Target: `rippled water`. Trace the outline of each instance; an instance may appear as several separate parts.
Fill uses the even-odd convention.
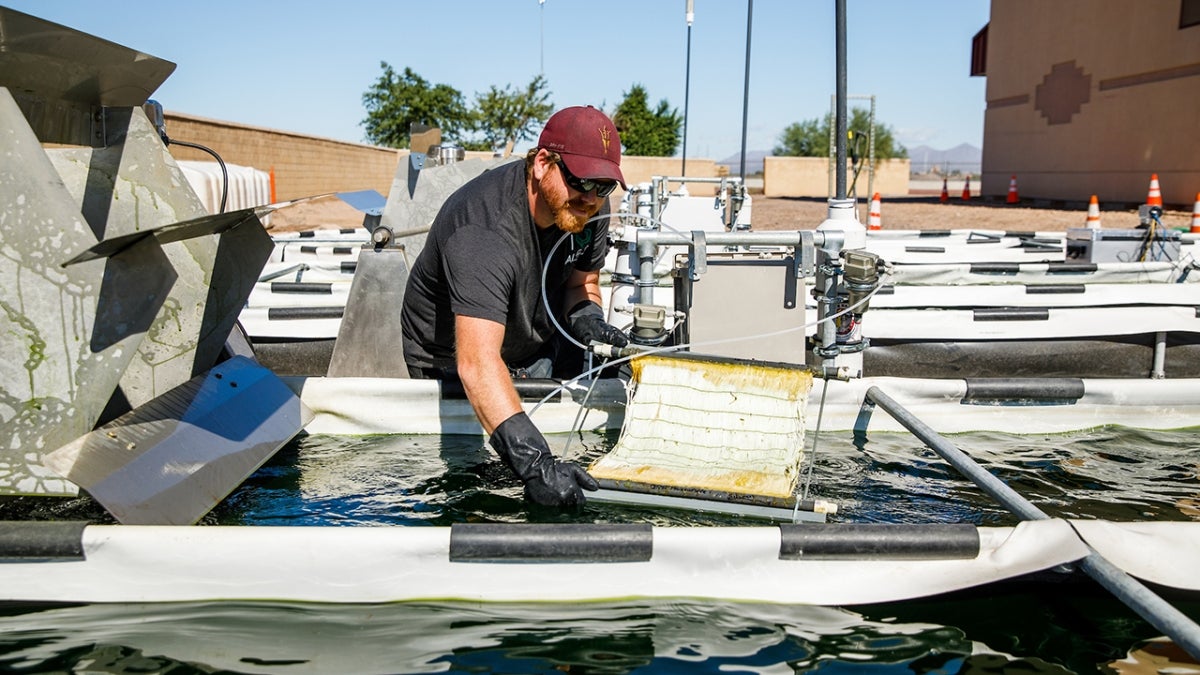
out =
[[[214,511],[221,524],[322,524],[349,525],[475,522],[520,522],[556,520],[718,525],[739,522],[731,516],[590,503],[578,514],[531,508],[522,501],[520,485],[487,448],[481,436],[384,436],[356,437],[306,436],[283,450]],[[1150,431],[1121,428],[1105,428],[1065,435],[962,434],[947,438],[1051,516],[1116,520],[1186,520],[1200,517],[1200,431]],[[845,435],[818,438],[808,494],[837,502],[840,511],[832,520],[848,522],[968,522],[983,525],[1012,525],[1018,521],[909,433],[878,433],[856,440]],[[617,432],[549,437],[555,451],[585,465],[611,448]]]
[[[811,671],[831,673],[1106,672],[1131,649],[1163,650],[1144,641],[1159,634],[1093,583],[1073,577],[1059,584],[997,585],[938,598],[855,608],[795,607],[737,603],[638,601],[586,604],[412,603],[340,606],[233,603],[0,608],[0,672],[149,672],[348,673],[466,672],[499,673],[777,673]],[[526,506],[519,485],[477,437],[307,436],[290,443],[219,506],[206,523],[261,525],[446,525],[457,522],[648,522],[659,525],[727,525],[748,523],[734,516],[596,503],[572,513]],[[1051,516],[1121,520],[1183,520],[1200,518],[1200,433],[1196,430],[1163,432],[1108,428],[1066,435],[964,434],[949,439]],[[965,522],[1008,526],[1017,520],[907,433],[871,433],[864,439],[821,437],[812,467],[810,494],[839,503],[839,522]],[[556,451],[584,463],[608,450],[617,435],[551,436]],[[1200,618],[1200,602],[1186,597],[1178,605],[1193,618]]]

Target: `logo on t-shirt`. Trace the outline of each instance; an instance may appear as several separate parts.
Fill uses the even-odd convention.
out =
[[[594,236],[593,232],[590,228],[586,228],[579,233],[573,234],[571,238],[572,250],[567,256],[564,262],[564,267],[571,267],[582,257],[584,250],[591,242]]]

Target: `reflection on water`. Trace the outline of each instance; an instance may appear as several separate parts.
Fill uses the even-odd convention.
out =
[[[836,608],[679,602],[562,605],[439,603],[333,606],[224,603],[61,607],[0,616],[0,665],[7,673],[83,670],[87,672],[400,673],[468,672],[489,673],[690,673],[842,671],[852,667],[899,673],[1012,672],[1062,673],[1093,666],[1099,661],[1124,655],[1105,653],[1081,637],[1075,644],[1083,650],[1062,663],[1038,654],[1055,635],[1044,636],[1040,645],[1009,644],[1027,654],[1004,653],[978,641],[959,628],[906,617],[875,618]]]
[[[1158,633],[1087,579],[1056,584],[999,585],[939,598],[849,609],[681,601],[563,604],[408,603],[384,605],[326,605],[222,603],[53,607],[20,606],[0,609],[0,672],[488,673],[764,673],[872,671],[890,673],[1099,672]],[[749,524],[734,516],[590,502],[574,513],[525,505],[519,484],[477,437],[307,437],[292,442],[223,502],[206,522],[255,525],[446,525],[457,522],[649,522],[660,526]],[[963,450],[1052,516],[1122,520],[1182,520],[1198,517],[1200,442],[1195,430],[1170,432],[1102,429],[1069,435],[1023,436],[975,433],[950,437]],[[987,525],[1012,525],[1016,520],[909,434],[878,433],[861,440],[822,438],[813,466],[811,495],[836,501],[842,510],[832,520],[847,522],[969,522]],[[617,433],[576,435],[564,454],[585,464],[614,444]],[[1200,604],[1191,598],[1179,605],[1189,616],[1200,617]],[[549,439],[561,455],[568,436]]]
[[[381,436],[359,437],[309,436],[295,440],[218,507],[214,517],[223,524],[368,525],[424,524],[439,525],[469,521],[505,522],[567,520],[582,522],[648,522],[658,525],[720,525],[741,522],[732,516],[592,503],[576,514],[531,508],[522,502],[520,485],[487,448],[481,436]],[[1044,511],[1055,517],[1117,520],[1184,520],[1200,518],[1200,435],[1193,431],[1152,431],[1104,428],[1074,434],[1027,436],[993,433],[975,433],[950,436],[952,442]],[[967,522],[985,525],[1012,525],[1017,520],[915,438],[905,433],[873,433],[857,443],[851,438],[821,438],[812,471],[810,495],[834,501],[841,508],[833,520],[849,522]],[[616,440],[615,432],[549,438],[555,450],[585,465],[608,450]]]

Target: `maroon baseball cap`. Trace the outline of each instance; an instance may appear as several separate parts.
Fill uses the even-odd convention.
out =
[[[560,154],[570,173],[582,179],[605,180],[615,180],[624,188],[626,187],[620,167],[621,151],[620,138],[613,122],[602,111],[590,106],[575,106],[560,110],[549,118],[539,138],[538,147],[553,151]]]

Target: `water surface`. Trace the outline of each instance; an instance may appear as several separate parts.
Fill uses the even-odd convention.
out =
[[[780,673],[807,672],[950,673],[1107,672],[1132,649],[1166,650],[1146,641],[1159,633],[1086,578],[1065,577],[1052,583],[995,585],[931,599],[846,608],[806,607],[686,600],[565,604],[400,603],[383,605],[320,605],[285,603],[176,603],[157,605],[11,606],[0,611],[0,672],[192,673]],[[443,526],[459,522],[637,522],[668,526],[768,524],[735,516],[591,502],[575,513],[529,506],[521,499],[521,487],[478,437],[380,436],[364,437],[302,436],[283,449],[205,518],[209,525]],[[1065,435],[962,434],[948,438],[1050,516],[1118,520],[1184,520],[1200,518],[1200,434],[1193,430],[1167,432],[1105,428]],[[809,495],[837,502],[836,522],[967,522],[991,526],[1013,525],[1015,518],[907,433],[870,433],[863,439],[821,437],[810,469]],[[617,440],[614,433],[551,436],[555,451],[586,464]],[[1200,601],[1172,597],[1192,618],[1200,618]],[[76,504],[43,511],[53,518],[88,510]]]

